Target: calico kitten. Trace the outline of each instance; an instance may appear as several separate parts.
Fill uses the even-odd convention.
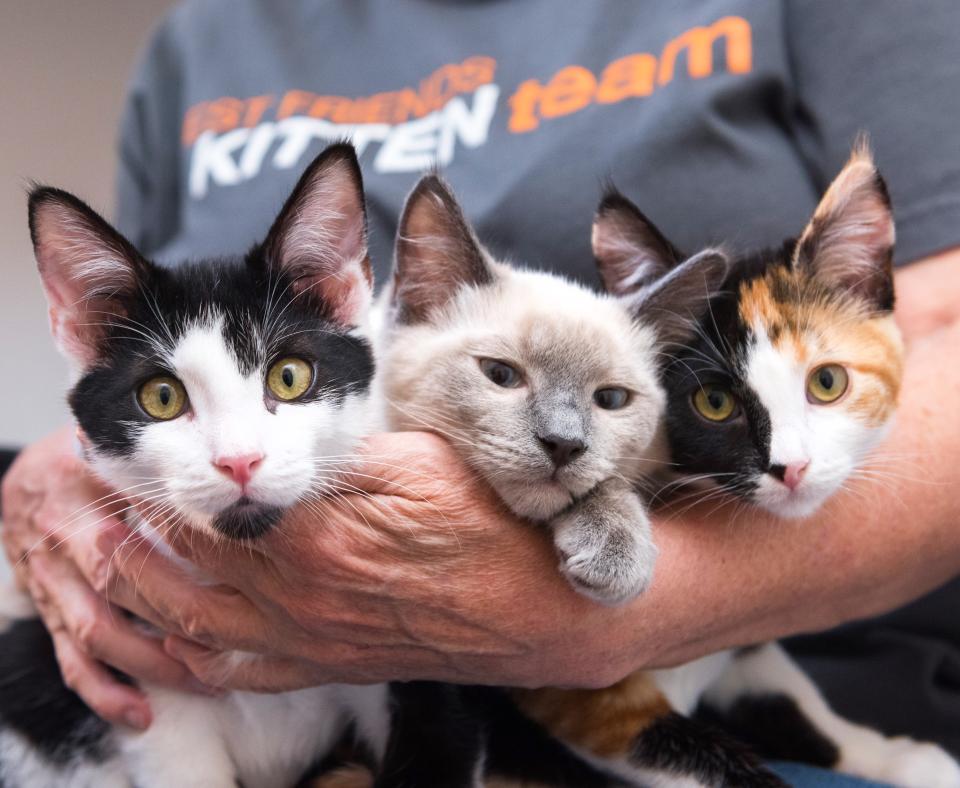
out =
[[[319,156],[302,177],[265,238],[246,255],[166,268],[150,262],[85,204],[65,191],[38,187],[30,196],[30,225],[55,339],[75,369],[69,403],[86,438],[86,457],[95,472],[122,495],[134,496],[146,505],[137,529],[163,549],[163,535],[175,528],[196,528],[226,539],[255,539],[275,525],[283,511],[305,497],[325,494],[328,475],[369,430],[374,416],[369,392],[374,360],[361,330],[372,295],[361,178],[353,148],[337,144]],[[274,695],[233,692],[209,698],[145,686],[155,717],[145,733],[114,727],[98,719],[62,681],[47,631],[37,619],[18,618],[0,636],[0,784],[6,788],[33,786],[202,786],[289,787],[353,725],[374,753],[383,753],[389,726],[388,687],[329,686]]]
[[[657,377],[657,335],[680,338],[688,327],[677,314],[678,304],[705,299],[711,281],[719,281],[727,270],[724,257],[709,250],[684,264],[645,295],[645,321],[635,320],[611,298],[600,296],[559,277],[497,263],[481,248],[450,191],[435,174],[422,178],[407,201],[399,228],[393,285],[390,289],[382,380],[393,429],[431,429],[452,438],[468,463],[483,476],[515,514],[552,528],[562,572],[581,593],[604,603],[621,603],[641,593],[651,581],[656,553],[644,505],[631,484],[651,462],[652,442],[665,401]]]
[[[902,346],[892,313],[894,224],[886,189],[865,144],[858,144],[844,169],[831,184],[799,239],[734,261],[723,286],[711,299],[693,342],[675,346],[663,372],[668,398],[665,428],[674,469],[787,519],[811,515],[853,475],[886,432],[894,412],[902,374]],[[960,786],[960,766],[940,748],[903,737],[892,739],[836,716],[813,683],[776,643],[716,654],[678,668],[648,673],[672,708],[687,714],[700,705],[711,719],[720,721],[768,757],[799,760],[895,785],[923,787]],[[685,258],[641,212],[623,196],[613,191],[600,205],[593,229],[594,251],[605,287],[630,303]],[[718,773],[703,784],[726,784]],[[678,766],[696,755],[677,753]]]
[[[809,516],[843,485],[887,432],[895,407],[902,373],[902,345],[892,314],[894,293],[891,269],[894,228],[887,192],[866,147],[861,145],[827,192],[802,235],[777,249],[748,255],[736,261],[722,291],[711,300],[709,320],[703,321],[696,341],[678,349],[664,376],[668,397],[666,430],[675,467],[682,473],[716,485],[779,516],[787,518]],[[634,206],[614,192],[601,204],[594,231],[595,252],[607,290],[622,295],[631,295],[670,271],[684,258]]]

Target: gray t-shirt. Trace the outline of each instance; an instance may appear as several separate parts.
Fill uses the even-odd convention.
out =
[[[389,269],[395,225],[404,196],[422,171],[438,163],[493,252],[595,282],[589,243],[590,224],[603,179],[610,178],[682,247],[692,250],[720,239],[740,248],[777,243],[802,229],[822,190],[844,162],[857,131],[869,132],[891,191],[898,223],[898,263],[960,244],[960,59],[957,47],[960,7],[954,0],[917,4],[894,0],[675,0],[669,3],[645,0],[196,0],[176,9],[157,31],[133,83],[121,134],[118,221],[122,230],[150,255],[165,261],[242,251],[262,235],[304,166],[327,143],[350,135],[360,149],[368,197],[374,266],[381,283]],[[843,712],[887,729],[941,738],[960,753],[960,582],[900,613],[801,644],[808,662]]]

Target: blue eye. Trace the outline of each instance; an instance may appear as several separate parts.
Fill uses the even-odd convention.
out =
[[[492,359],[480,359],[479,363],[481,370],[486,377],[498,386],[506,388],[514,388],[518,386],[522,383],[522,377],[516,369],[508,364]]]
[[[595,403],[601,408],[607,410],[616,410],[624,407],[629,402],[629,393],[626,389],[618,387],[607,387],[609,388],[598,389],[594,394],[593,398]]]

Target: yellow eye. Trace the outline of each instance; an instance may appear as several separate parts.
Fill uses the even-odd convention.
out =
[[[149,380],[141,386],[138,392],[138,401],[143,410],[151,417],[158,420],[170,420],[175,418],[183,412],[187,404],[187,397],[186,392],[181,382],[172,376],[159,376]]]
[[[848,386],[848,375],[844,367],[834,364],[829,364],[820,367],[813,371],[807,382],[807,396],[809,401],[814,404],[832,402],[838,399],[846,390]]]
[[[275,362],[269,369],[266,382],[271,393],[278,399],[284,401],[292,401],[303,395],[311,385],[313,378],[313,370],[311,365],[303,359],[295,357],[285,357]]]
[[[702,416],[711,421],[718,422],[726,421],[733,415],[736,409],[736,400],[730,391],[720,386],[705,385],[694,392],[693,403],[696,409]]]

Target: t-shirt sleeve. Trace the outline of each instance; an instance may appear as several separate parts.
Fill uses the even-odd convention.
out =
[[[164,21],[153,34],[129,85],[121,119],[117,147],[118,161],[116,191],[115,221],[118,229],[146,255],[153,255],[178,233],[180,213],[178,209],[180,90],[183,64],[178,52],[174,14]]]
[[[954,0],[926,0],[922,4],[892,0],[788,0],[785,29],[797,91],[797,138],[819,187],[824,189],[846,158],[858,132],[868,134],[891,194],[897,225],[897,263],[907,263],[960,244],[960,60],[957,35],[960,30],[960,4]]]

